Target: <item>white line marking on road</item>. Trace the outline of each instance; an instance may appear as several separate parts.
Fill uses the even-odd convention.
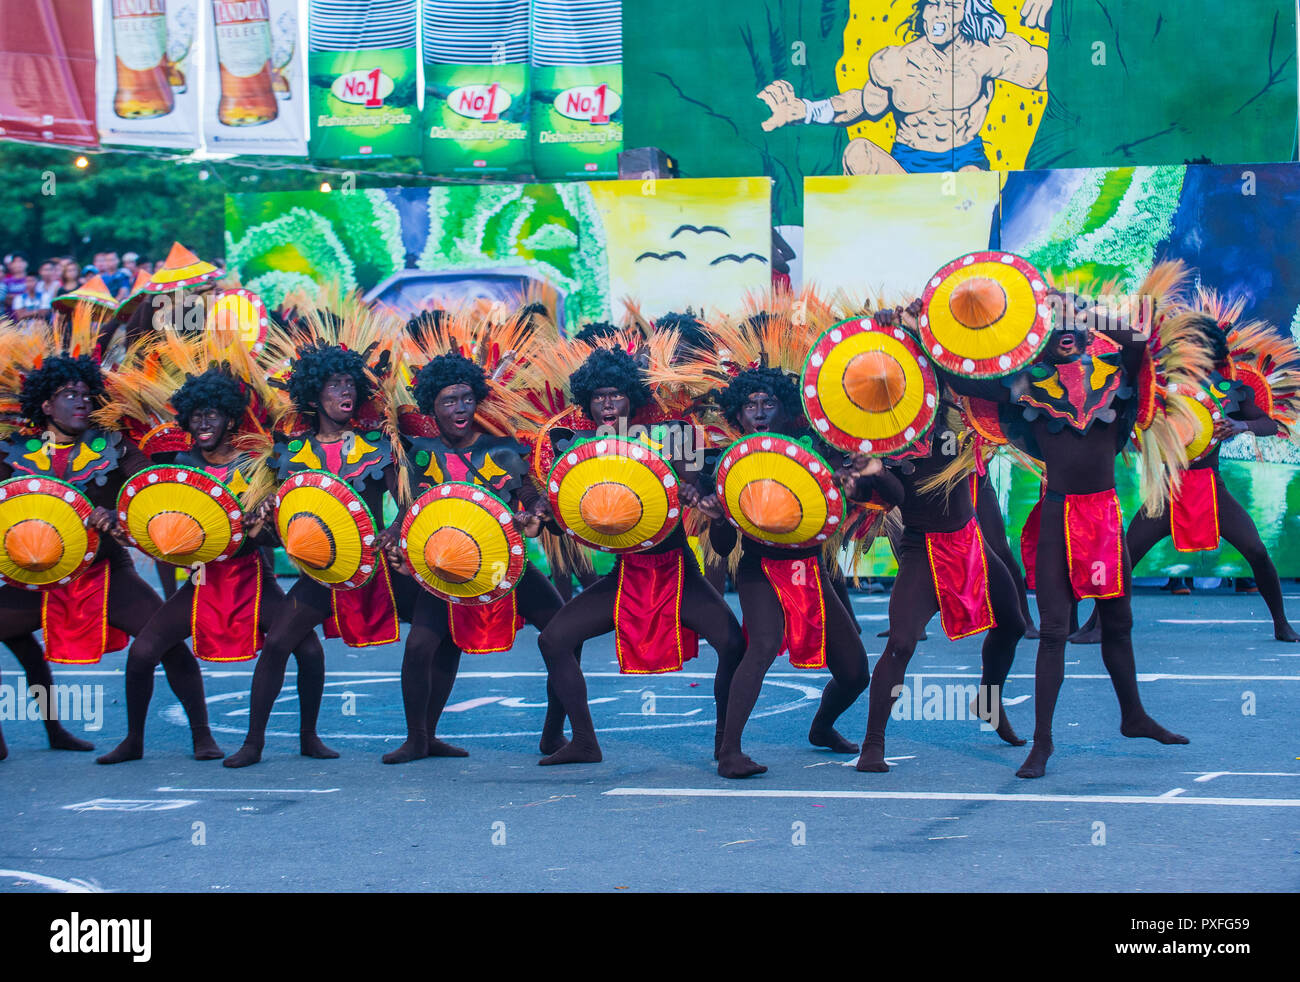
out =
[[[77,880],[65,880],[36,873],[4,869],[0,869],[0,878],[13,878],[21,883],[25,882],[44,887],[58,893],[101,893],[105,891],[83,881]]]
[[[926,800],[1037,803],[1140,804],[1264,807],[1300,807],[1300,798],[1175,797],[1126,795],[1015,794],[972,792],[837,791],[756,789],[692,788],[615,788],[602,793],[609,796],[751,798],[793,799],[816,798],[879,800]]]
[[[1191,625],[1232,624],[1272,624],[1272,620],[1264,619],[1160,619],[1156,622],[1166,624]]]
[[[951,839],[963,839],[969,837],[968,835],[952,835],[948,836],[928,837],[928,841],[937,841]]]
[[[1028,694],[1003,699],[1003,703],[1004,707],[1015,706],[1027,701],[1032,697]]]
[[[1186,789],[1179,787],[1163,793],[1160,797],[1163,798],[1172,798],[1184,793]]]
[[[117,811],[130,812],[174,810],[198,804],[196,800],[180,799],[126,799],[96,798],[88,801],[61,806],[65,810],[71,810],[79,812],[90,811]]]
[[[443,712],[452,713],[458,713],[467,711],[482,706],[499,702],[505,697],[495,696],[490,696],[486,697],[477,697],[462,701],[445,707]]]
[[[165,786],[154,789],[158,792],[163,793],[286,793],[313,794],[326,794],[340,792],[340,788],[319,789],[297,788],[246,788],[240,787],[218,788],[180,788]]]
[[[856,617],[858,621],[888,621],[888,614],[858,614]]]
[[[1300,777],[1300,772],[1241,772],[1220,771],[1216,772],[1183,772],[1187,774],[1200,774],[1194,778],[1194,783],[1201,783],[1208,782],[1223,776],[1253,776],[1276,777]]]

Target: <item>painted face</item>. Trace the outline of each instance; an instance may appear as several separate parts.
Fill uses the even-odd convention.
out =
[[[42,408],[51,423],[60,431],[77,438],[89,428],[89,415],[93,407],[89,388],[85,382],[79,380],[65,385],[54,392],[51,397],[42,404]]]
[[[318,403],[320,410],[336,424],[343,425],[350,421],[357,404],[356,382],[349,373],[335,373],[328,378],[319,395]]]
[[[767,392],[759,391],[751,394],[741,408],[739,419],[744,432],[749,433],[777,430],[786,419],[786,414],[779,400],[773,395]]]
[[[220,445],[224,440],[230,425],[230,418],[220,411],[211,407],[194,409],[190,417],[188,430],[196,446],[203,451],[211,451]]]
[[[471,386],[465,383],[457,383],[445,387],[437,394],[434,405],[434,415],[441,433],[447,438],[454,442],[464,439],[471,430],[478,401]]]
[[[603,387],[594,390],[589,408],[589,415],[598,425],[615,425],[619,420],[628,417],[631,412],[631,400],[621,389],[613,387]]]
[[[965,16],[965,0],[930,0],[922,11],[922,21],[925,35],[935,47],[944,47],[954,39],[958,28]]]

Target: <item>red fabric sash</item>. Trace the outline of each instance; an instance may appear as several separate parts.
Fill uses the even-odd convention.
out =
[[[1037,551],[1040,534],[1041,518],[1041,497],[1028,514],[1020,539],[1020,550],[1022,562],[1025,572],[1026,589],[1035,589]]]
[[[110,563],[106,560],[100,560],[67,584],[42,591],[41,617],[46,661],[67,664],[97,664],[105,653],[120,650],[129,644],[129,635],[108,624],[108,600],[110,584]]]
[[[698,637],[681,625],[681,606],[683,590],[685,556],[682,550],[675,549],[654,554],[637,553],[622,555],[616,564],[617,590],[614,614],[616,650],[621,674],[654,674],[680,670],[684,662],[698,655]]]
[[[761,566],[778,597],[784,614],[784,628],[783,651],[789,653],[792,667],[804,669],[821,669],[826,667],[825,603],[816,557],[793,559],[762,558]]]
[[[1112,489],[1091,494],[1065,496],[1064,519],[1068,572],[1076,599],[1113,599],[1124,595],[1122,513],[1116,491]]]
[[[1176,551],[1191,552],[1217,549],[1220,537],[1216,476],[1213,467],[1185,470],[1179,488],[1171,495],[1170,508],[1171,533]]]
[[[464,652],[474,654],[507,651],[512,648],[517,631],[523,622],[517,611],[516,590],[488,604],[469,605],[446,602],[448,608],[451,637],[454,644]]]
[[[989,595],[987,563],[983,540],[976,517],[960,530],[926,533],[926,548],[943,628],[949,640],[956,640],[988,630],[996,625]]]
[[[260,555],[254,551],[244,555],[205,565],[200,576],[194,577],[191,619],[194,654],[201,660],[213,662],[241,662],[255,658],[265,639],[258,629],[263,571]]]
[[[348,647],[362,647],[393,643],[399,640],[400,634],[398,615],[387,564],[380,559],[375,575],[364,586],[349,590],[331,590],[332,615],[324,624],[325,636],[329,638],[341,637]]]

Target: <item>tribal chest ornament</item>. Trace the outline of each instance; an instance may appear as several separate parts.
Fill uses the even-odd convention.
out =
[[[1050,417],[1049,428],[1056,433],[1067,425],[1081,433],[1086,433],[1096,420],[1107,424],[1115,420],[1116,412],[1112,405],[1115,399],[1128,397],[1130,391],[1125,380],[1121,354],[1117,352],[1094,353],[1089,352],[1072,361],[1056,364],[1041,362],[1033,365],[1009,381],[1013,397],[1025,410],[1025,418],[1031,421],[1041,416]]]
[[[526,449],[512,438],[482,434],[464,451],[450,448],[438,437],[409,438],[412,483],[418,487],[430,487],[446,482],[459,482],[485,486],[504,499],[519,489],[527,472]]]

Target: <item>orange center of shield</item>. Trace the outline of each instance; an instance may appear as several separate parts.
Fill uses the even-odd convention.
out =
[[[852,358],[845,367],[843,381],[846,394],[855,405],[867,412],[883,412],[896,406],[901,399],[906,385],[904,370],[895,358],[885,352],[876,350],[864,352]]]
[[[151,518],[147,525],[148,534],[158,551],[167,556],[183,555],[195,552],[202,546],[204,539],[203,530],[199,523],[191,516],[176,512],[162,512]]]
[[[739,494],[739,506],[744,515],[756,526],[773,534],[786,534],[796,530],[802,519],[802,509],[794,493],[782,483],[771,479],[759,479],[747,483]]]
[[[294,515],[288,523],[284,540],[285,550],[292,559],[314,569],[321,570],[328,568],[333,560],[334,552],[332,538],[324,525],[317,516],[305,514]]]
[[[579,504],[579,511],[584,522],[597,533],[608,536],[617,536],[627,532],[636,526],[642,517],[642,503],[632,490],[625,485],[611,482],[602,482],[593,485],[584,493]]]
[[[988,327],[1003,317],[1007,308],[1007,297],[1001,285],[991,278],[977,276],[963,281],[954,287],[949,299],[949,309],[955,319],[965,327],[975,329]]]
[[[424,547],[424,558],[431,571],[444,581],[458,584],[468,582],[476,576],[481,566],[480,552],[473,538],[458,528],[442,527],[429,536]]]
[[[37,573],[50,569],[58,563],[64,552],[62,539],[54,528],[49,523],[36,519],[29,519],[17,523],[9,529],[4,538],[5,551],[16,565],[30,572]]]

